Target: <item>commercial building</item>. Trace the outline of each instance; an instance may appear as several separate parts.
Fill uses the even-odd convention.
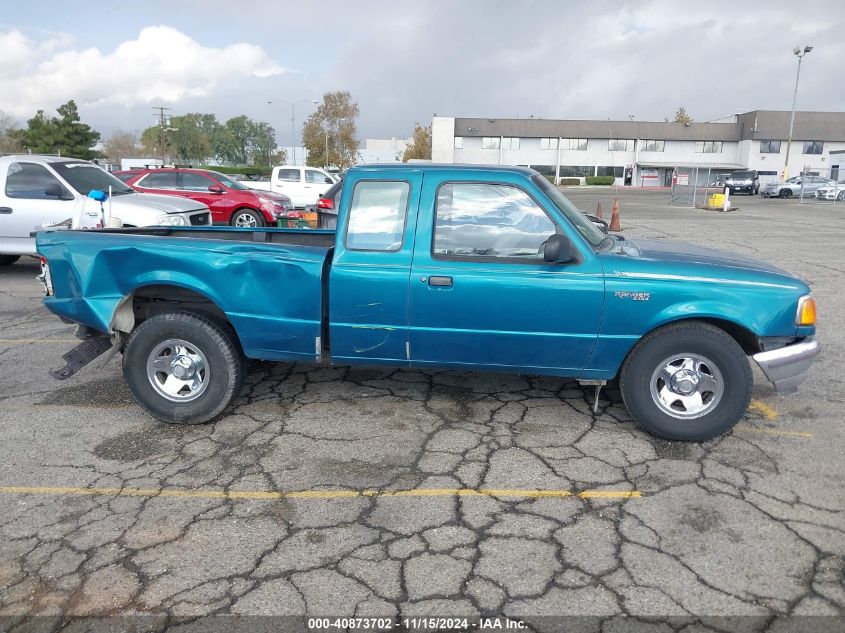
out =
[[[693,184],[708,184],[717,180],[719,175],[745,168],[758,170],[762,184],[782,176],[789,133],[790,111],[756,110],[731,116],[729,121],[697,123],[634,121],[462,118],[435,116],[432,122],[432,158],[433,162],[526,165],[550,177],[583,179],[588,176],[614,176],[617,184],[632,186],[670,186],[680,173]],[[809,172],[845,180],[845,112],[796,112],[787,175]]]

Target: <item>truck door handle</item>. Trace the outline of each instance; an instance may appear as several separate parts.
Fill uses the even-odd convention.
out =
[[[446,276],[430,276],[428,280],[429,285],[435,287],[452,287],[453,283],[452,277]]]
[[[13,213],[13,209],[9,207],[0,207],[0,214],[11,214]]]

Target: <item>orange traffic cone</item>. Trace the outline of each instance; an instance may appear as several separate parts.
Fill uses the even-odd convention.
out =
[[[600,202],[597,205],[597,210],[596,208],[595,216],[599,219],[603,219],[602,210],[602,206]]]
[[[611,222],[610,220],[609,230],[616,232],[621,231],[619,212],[620,209],[618,199],[614,199],[612,209]]]

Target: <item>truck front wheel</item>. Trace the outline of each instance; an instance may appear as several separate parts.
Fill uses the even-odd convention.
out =
[[[620,375],[620,387],[624,402],[637,424],[654,435],[671,440],[703,441],[727,432],[740,420],[749,405],[753,383],[753,377],[747,357],[735,340],[722,330],[703,322],[687,322],[667,326],[647,335],[638,343],[625,362]]]
[[[20,256],[14,255],[0,255],[0,265],[9,265],[13,264],[20,259]]]
[[[246,208],[242,208],[233,213],[230,222],[231,225],[239,228],[257,228],[265,226],[265,221],[260,213],[252,209]]]
[[[127,343],[123,358],[123,374],[138,404],[155,417],[165,422],[179,424],[197,424],[210,421],[220,415],[239,393],[245,374],[244,359],[235,335],[225,323],[213,316],[194,312],[172,312],[157,315],[146,320],[133,331]]]

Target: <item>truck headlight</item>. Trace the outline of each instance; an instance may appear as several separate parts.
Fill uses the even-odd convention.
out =
[[[173,214],[175,215],[160,215],[156,220],[156,224],[164,226],[187,226],[188,224],[187,220],[183,216]]]
[[[797,312],[796,315],[796,324],[800,326],[811,326],[816,324],[816,304],[812,295],[804,295],[799,299]]]

